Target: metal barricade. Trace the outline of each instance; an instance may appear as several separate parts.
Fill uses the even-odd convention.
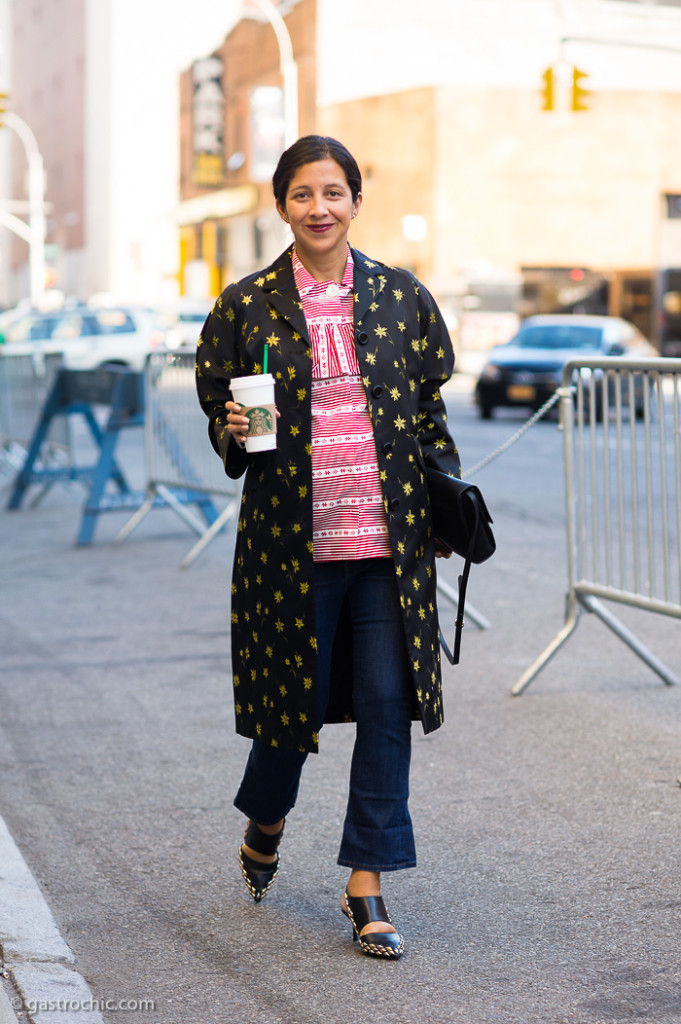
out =
[[[37,425],[46,398],[62,365],[62,355],[32,353],[29,346],[0,346],[0,469],[12,476],[21,467]],[[54,422],[41,457],[52,464],[67,464],[71,458],[71,436],[68,421]]]
[[[681,619],[681,360],[611,358],[571,361],[564,368],[560,401],[561,426],[563,431],[568,569],[565,625],[514,685],[511,694],[520,695],[575,629],[582,609],[594,613],[670,686],[679,680],[602,602],[606,600]]]
[[[147,488],[147,499],[116,536],[116,541],[123,541],[160,499],[177,513],[200,537],[180,565],[187,568],[212,539],[238,511],[241,485],[227,476],[208,439],[207,420],[199,405],[195,385],[195,354],[155,353],[149,358],[145,372],[145,453]],[[177,500],[174,493],[179,489],[228,498],[227,504],[208,526]]]

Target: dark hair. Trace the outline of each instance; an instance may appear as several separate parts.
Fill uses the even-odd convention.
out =
[[[286,195],[291,181],[297,170],[303,165],[326,159],[331,159],[337,162],[343,170],[354,201],[356,201],[362,188],[361,173],[355,159],[344,145],[332,138],[316,135],[309,135],[300,138],[281,155],[272,180],[274,196],[280,206],[285,207]]]

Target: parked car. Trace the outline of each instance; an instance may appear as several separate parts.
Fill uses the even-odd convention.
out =
[[[213,306],[213,302],[209,301],[185,299],[179,301],[177,307],[166,312],[163,318],[163,323],[166,330],[165,345],[170,351],[195,353],[200,333],[204,323]]]
[[[125,366],[137,371],[143,370],[149,353],[163,349],[165,333],[155,312],[147,309],[121,306],[94,308],[79,305],[46,312],[30,311],[14,317],[6,316],[0,325],[1,341],[7,346],[17,346],[14,350],[35,354],[62,353],[64,365],[72,369],[92,369],[105,365]]]
[[[496,407],[505,406],[539,409],[561,383],[563,366],[574,358],[612,356],[638,358],[650,358],[658,355],[656,350],[634,325],[617,317],[559,314],[530,316],[522,323],[518,332],[506,343],[491,349],[476,384],[475,397],[482,418],[491,418]]]

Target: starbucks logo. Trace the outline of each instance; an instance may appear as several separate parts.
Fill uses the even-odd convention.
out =
[[[250,424],[249,431],[249,436],[258,436],[273,433],[274,429],[274,422],[272,414],[267,408],[261,407],[254,407],[249,410],[248,415]]]

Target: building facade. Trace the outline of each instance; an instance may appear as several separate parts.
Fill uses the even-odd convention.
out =
[[[177,101],[179,72],[193,56],[223,36],[239,15],[239,0],[193,0],[190,15],[186,4],[175,0],[29,0],[2,1],[12,67],[4,86],[11,94],[11,109],[31,127],[44,159],[47,185],[47,285],[81,300],[105,292],[122,301],[157,304],[177,295],[177,211],[179,174]],[[13,304],[29,295],[27,246],[4,229],[0,234],[0,303]],[[15,201],[26,198],[25,154],[7,129],[2,132],[2,155],[11,166],[1,179],[5,198]]]
[[[280,48],[273,28],[267,18],[256,13],[240,21],[212,53],[198,59],[181,75],[180,86],[180,280],[183,294],[204,298],[217,295],[226,284],[274,258],[287,243],[287,233],[272,203],[271,176],[285,144],[285,117]],[[289,0],[279,6],[291,44],[297,72],[297,89],[293,99],[299,135],[317,131],[316,78],[316,0]]]
[[[281,42],[272,27],[271,10],[283,18],[297,70],[297,130],[338,136],[355,153],[364,176],[364,206],[351,231],[354,245],[384,260],[411,268],[436,293],[453,327],[484,345],[509,329],[510,317],[542,308],[585,308],[623,312],[648,332],[681,304],[681,151],[681,3],[628,0],[513,0],[345,0],[342,11],[330,0],[193,0],[192,6],[171,0],[0,0],[13,21],[12,107],[34,130],[46,161],[48,213],[48,284],[83,300],[103,291],[120,300],[159,304],[180,293],[204,298],[273,257],[289,239],[274,210],[269,179],[286,131]],[[0,302],[12,303],[28,294],[27,247],[3,230],[0,234]],[[13,144],[11,199],[25,197],[25,165]]]
[[[681,266],[680,218],[669,217],[670,198],[681,193],[681,9],[679,3],[639,3],[629,0],[498,0],[376,0],[371,4],[347,0],[341,17],[331,0],[305,0],[281,5],[304,80],[299,93],[300,130],[335,135],[357,155],[364,177],[364,206],[352,229],[352,243],[373,255],[414,270],[436,293],[454,327],[466,329],[472,344],[486,345],[513,322],[507,315],[562,308],[622,313],[654,335],[655,294],[662,268]],[[242,198],[251,205],[216,219],[210,235],[223,239],[218,269],[200,279],[211,291],[261,264],[286,242],[273,213],[271,190],[252,173],[252,118],[247,115],[249,99],[260,86],[280,85],[277,48],[270,26],[250,20],[240,22],[215,50],[223,62],[225,173],[213,191],[252,187]],[[195,205],[196,221],[186,226],[184,259],[202,261],[194,241],[201,236],[201,207]],[[186,152],[191,124],[189,70],[183,78],[183,146]],[[182,200],[211,191],[194,187],[182,179]]]

